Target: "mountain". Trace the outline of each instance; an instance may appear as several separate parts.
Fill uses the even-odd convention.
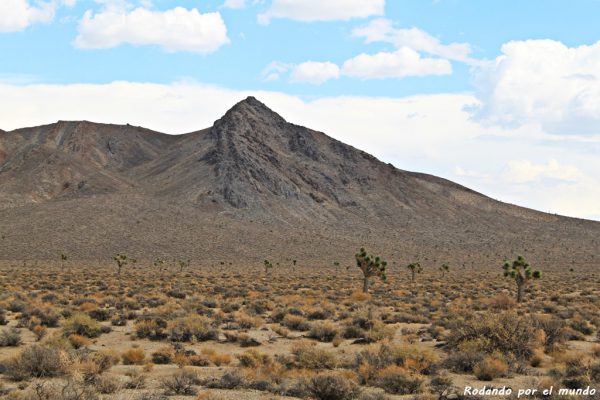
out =
[[[0,259],[55,259],[63,251],[74,259],[107,260],[114,252],[125,252],[142,260],[160,257],[188,257],[205,262],[254,262],[267,258],[284,262],[293,259],[331,263],[334,259],[348,264],[357,248],[366,246],[400,263],[418,259],[429,263],[448,261],[471,267],[493,264],[522,253],[538,264],[559,268],[572,263],[597,265],[600,246],[600,223],[547,214],[500,202],[439,177],[400,170],[366,153],[313,130],[289,123],[252,96],[238,103],[210,128],[183,135],[167,135],[139,127],[63,121],[48,125],[0,133]]]

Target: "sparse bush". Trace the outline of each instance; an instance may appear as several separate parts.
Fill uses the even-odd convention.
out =
[[[308,331],[312,325],[303,317],[294,315],[287,314],[283,319],[281,323],[286,327],[292,330],[299,331]]]
[[[335,353],[325,349],[316,347],[311,343],[301,343],[296,345],[292,348],[292,352],[295,356],[297,364],[299,368],[314,369],[333,369],[337,367],[338,361]]]
[[[22,342],[20,330],[14,327],[9,329],[5,329],[0,332],[0,347],[15,347],[19,346]]]
[[[196,315],[192,315],[192,316],[180,318],[173,321],[169,324],[169,339],[176,342],[188,342],[194,339],[201,341],[214,340],[218,339],[218,331],[207,317]]]
[[[330,342],[338,335],[338,331],[336,327],[330,321],[325,322],[313,323],[308,334],[308,337],[324,342]]]
[[[394,394],[413,394],[420,393],[423,389],[423,379],[416,375],[409,373],[406,369],[396,366],[389,366],[379,372],[375,381],[375,385],[385,390],[386,392]]]
[[[255,350],[248,350],[243,353],[237,356],[241,366],[251,368],[256,368],[272,364],[272,360],[269,355],[260,353]]]
[[[152,353],[152,362],[155,364],[168,364],[172,363],[175,353],[171,347],[163,347]]]
[[[495,356],[487,356],[474,367],[473,371],[477,379],[484,381],[491,381],[499,377],[506,376],[509,368],[508,364],[499,356],[497,355]]]
[[[451,371],[457,373],[470,373],[474,371],[475,366],[483,360],[485,354],[478,352],[462,351],[452,353],[445,359],[443,365]]]
[[[135,328],[136,336],[141,339],[161,340],[167,337],[165,330],[168,324],[164,319],[158,318],[145,318],[140,320],[135,323]]]
[[[132,348],[127,350],[121,354],[123,364],[128,365],[143,365],[146,359],[144,350],[140,348]]]
[[[485,353],[490,354],[497,352],[507,355],[511,354],[520,360],[528,360],[533,353],[533,344],[535,337],[535,329],[532,327],[530,318],[525,317],[521,317],[511,312],[507,312],[499,314],[472,314],[462,321],[457,321],[452,327],[452,332],[448,339],[448,344],[449,348],[458,348],[462,343],[469,342],[476,340],[480,341],[481,345],[479,350]]]
[[[182,370],[184,371],[179,371],[167,378],[161,379],[161,386],[167,395],[195,395],[197,392],[193,385],[199,384],[198,378],[195,372],[188,370]]]
[[[360,393],[360,389],[357,384],[345,377],[338,374],[330,373],[323,374],[320,374],[310,379],[307,385],[308,392],[317,400],[348,400],[357,399]]]
[[[98,322],[93,319],[88,315],[83,313],[78,313],[71,316],[71,317],[64,321],[62,328],[65,336],[78,335],[83,336],[89,338],[94,338],[99,336],[102,332],[101,326]]]
[[[23,350],[19,355],[7,363],[5,373],[11,380],[21,380],[33,377],[36,378],[44,378],[60,376],[66,374],[70,361],[67,355],[63,352],[54,348],[36,345],[33,345]]]

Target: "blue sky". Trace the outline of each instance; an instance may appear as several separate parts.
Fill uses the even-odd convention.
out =
[[[451,179],[501,200],[562,214],[600,220],[600,29],[596,19],[600,12],[600,1],[525,1],[259,0],[0,0],[0,127],[5,130],[63,119],[88,119],[100,122],[134,123],[170,133],[180,133],[208,126],[236,101],[252,93],[291,121],[318,129],[365,150],[404,169],[428,172]]]

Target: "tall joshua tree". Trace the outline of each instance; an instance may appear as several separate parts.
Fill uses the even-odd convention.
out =
[[[531,279],[540,279],[542,275],[541,271],[537,270],[533,270],[529,263],[520,255],[511,263],[507,261],[503,264],[504,276],[509,277],[515,280],[517,287],[517,301],[518,303],[522,302],[523,298],[524,287],[528,284]]]
[[[415,281],[415,277],[416,273],[421,273],[423,269],[422,268],[420,264],[421,263],[416,262],[408,265],[407,264],[407,268],[411,271],[411,280],[414,281]]]
[[[446,263],[445,263],[438,269],[440,270],[442,274],[442,279],[445,275],[445,273],[449,271],[449,265]]]
[[[185,260],[179,259],[181,260],[178,260],[180,272],[181,274],[185,268],[189,267],[189,266],[191,262],[191,259]]]
[[[273,264],[268,260],[265,259],[263,263],[264,265],[265,271],[265,275],[267,275],[269,274],[269,270],[273,268]]]
[[[387,262],[382,260],[379,256],[368,255],[364,248],[361,248],[359,252],[355,254],[356,262],[358,268],[360,268],[363,274],[363,292],[368,294],[369,284],[369,279],[372,277],[378,277],[384,281],[387,279],[386,274],[386,270]]]
[[[117,264],[117,275],[120,276],[122,268],[128,263],[128,259],[126,255],[125,254],[117,253],[113,258],[113,260],[115,260]]]

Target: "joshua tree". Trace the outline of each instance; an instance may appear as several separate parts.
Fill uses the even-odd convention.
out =
[[[417,273],[421,273],[423,269],[422,268],[420,264],[421,263],[415,262],[417,263],[412,263],[406,266],[411,272],[411,280],[414,281],[415,281],[415,274]]]
[[[363,274],[363,292],[368,294],[369,284],[369,278],[374,276],[378,277],[384,281],[387,279],[385,271],[386,269],[387,262],[382,260],[379,256],[368,255],[364,248],[361,248],[359,252],[355,254],[356,262],[357,267],[360,268]]]
[[[117,273],[119,277],[121,274],[122,267],[123,267],[128,263],[128,259],[126,255],[125,254],[117,253],[113,258],[113,260],[115,260],[117,264]]]
[[[335,266],[336,273],[338,273],[340,264],[338,261],[334,261],[333,264],[334,268]]]
[[[449,265],[446,263],[445,263],[438,269],[440,270],[442,274],[442,279],[445,275],[445,272],[448,272],[449,270]]]
[[[66,254],[62,253],[60,254],[61,264],[61,268],[63,268],[64,270],[65,263],[68,259],[68,256]]]
[[[165,264],[165,260],[160,258],[156,258],[153,264],[159,271],[162,271],[163,265]]]
[[[178,261],[180,269],[180,274],[185,268],[189,267],[191,260],[189,259],[187,260],[180,260]]]
[[[509,277],[515,280],[517,287],[517,301],[518,303],[522,302],[524,288],[531,279],[539,279],[542,275],[541,271],[537,270],[533,270],[529,263],[520,255],[511,263],[507,261],[503,264],[504,276]]]
[[[269,272],[269,270],[273,268],[273,267],[272,263],[268,260],[265,259],[263,264],[264,264],[265,272],[266,276]]]

